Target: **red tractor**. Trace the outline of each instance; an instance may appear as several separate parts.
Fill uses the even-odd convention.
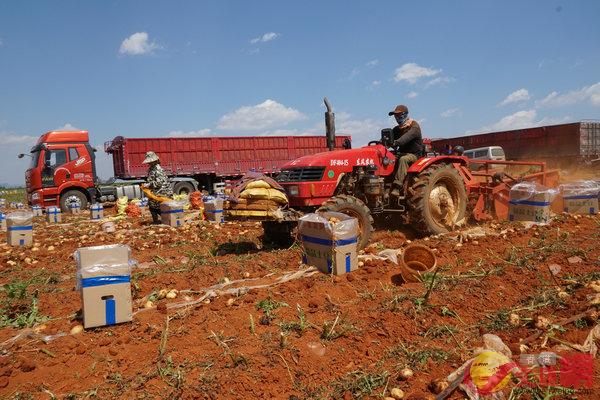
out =
[[[382,129],[381,139],[360,148],[332,151],[335,136],[334,115],[326,98],[327,111],[325,115],[328,147],[330,151],[302,157],[285,164],[277,180],[285,190],[289,198],[290,212],[283,221],[264,221],[265,237],[272,238],[293,230],[294,222],[300,212],[310,212],[317,209],[342,212],[358,219],[361,229],[359,236],[359,249],[366,246],[373,228],[373,215],[387,215],[413,227],[423,235],[449,232],[467,219],[467,205],[472,204],[475,219],[506,218],[509,188],[517,180],[503,173],[490,171],[492,162],[481,161],[483,171],[471,172],[468,157],[448,155],[420,158],[410,166],[399,197],[391,195],[397,157],[391,150],[393,140],[390,129]],[[536,180],[543,184],[555,184],[558,178],[558,171],[546,171],[544,163],[518,162],[519,165],[539,167],[541,172],[517,179]],[[513,162],[503,162],[503,164],[516,164]]]

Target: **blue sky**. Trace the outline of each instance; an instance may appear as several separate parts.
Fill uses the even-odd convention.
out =
[[[92,144],[99,145],[117,135],[132,136],[297,134],[323,134],[322,97],[327,96],[335,107],[339,133],[352,133],[355,147],[379,136],[380,129],[394,125],[386,113],[397,104],[406,103],[428,137],[446,137],[473,132],[600,118],[600,2],[596,1],[390,1],[370,2],[328,1],[324,2],[246,1],[122,1],[0,2],[0,182],[20,184],[28,161],[15,159],[16,154],[29,148],[41,133],[64,126],[90,130]],[[100,157],[100,172],[105,178],[111,174],[109,157]]]

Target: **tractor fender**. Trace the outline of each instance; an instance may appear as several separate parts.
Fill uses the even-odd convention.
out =
[[[462,156],[452,156],[447,156],[425,157],[419,159],[412,164],[410,166],[407,172],[410,173],[419,173],[433,164],[438,164],[442,163],[447,164],[456,164],[467,165],[468,163],[467,158]]]

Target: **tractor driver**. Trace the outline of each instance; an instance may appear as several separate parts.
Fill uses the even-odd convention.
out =
[[[418,158],[423,156],[424,150],[424,145],[422,139],[420,126],[415,120],[408,118],[408,108],[404,105],[398,105],[393,111],[389,112],[389,116],[394,116],[398,125],[392,129],[393,146],[398,156],[396,175],[393,184],[393,189],[391,193],[394,196],[399,196],[410,164],[416,161]]]

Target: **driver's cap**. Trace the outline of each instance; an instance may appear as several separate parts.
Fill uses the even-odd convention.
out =
[[[398,114],[408,113],[408,109],[407,106],[403,105],[397,105],[394,110],[389,112],[388,115],[390,116]]]

